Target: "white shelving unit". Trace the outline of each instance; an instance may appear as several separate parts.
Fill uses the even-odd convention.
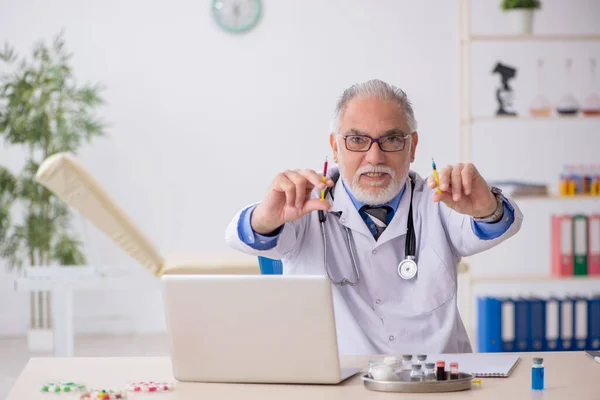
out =
[[[458,84],[459,159],[463,162],[472,162],[472,133],[474,125],[483,124],[534,124],[540,121],[551,121],[558,124],[579,123],[583,121],[595,121],[600,129],[600,116],[584,116],[580,114],[575,116],[561,116],[553,115],[545,117],[541,117],[526,115],[514,116],[472,115],[472,85],[471,72],[472,48],[474,43],[483,46],[488,43],[572,42],[600,42],[600,34],[575,34],[571,35],[555,34],[529,35],[475,34],[471,31],[471,2],[477,0],[458,0],[458,28],[457,41],[459,69]],[[547,282],[563,282],[568,283],[584,281],[600,281],[600,276],[570,277],[557,277],[547,274],[541,274],[473,275],[470,266],[470,259],[464,259],[459,269],[460,273],[459,282],[459,296],[464,297],[461,302],[463,310],[463,319],[475,347],[474,329],[476,325],[472,308],[473,285],[484,283],[495,283],[508,284],[530,282],[542,283]],[[548,196],[535,196],[519,197],[517,201],[567,201],[581,199],[586,199],[596,210],[600,209],[600,196],[566,196],[550,195]]]
[[[580,115],[574,116],[559,116],[553,115],[545,117],[541,117],[526,115],[520,116],[508,116],[504,117],[498,116],[474,116],[470,118],[471,123],[486,121],[490,121],[504,123],[512,123],[522,121],[546,121],[550,120],[555,121],[561,121],[566,123],[575,121],[580,120],[600,120],[600,116],[584,116]],[[463,123],[469,123],[469,119],[463,120]]]
[[[466,42],[491,41],[497,42],[502,41],[518,42],[519,41],[525,42],[540,41],[559,41],[557,42],[566,41],[595,41],[600,40],[600,35],[591,34],[585,35],[576,34],[572,35],[561,35],[543,34],[541,35],[471,35],[470,38],[464,38]]]

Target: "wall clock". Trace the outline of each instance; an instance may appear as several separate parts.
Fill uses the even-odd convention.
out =
[[[262,10],[261,0],[212,0],[212,8],[213,16],[218,25],[227,32],[236,33],[242,33],[251,29],[256,26],[260,18]]]

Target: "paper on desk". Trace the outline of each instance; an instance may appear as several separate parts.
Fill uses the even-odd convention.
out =
[[[473,374],[478,377],[509,377],[517,364],[521,359],[519,355],[492,353],[464,353],[460,354],[427,354],[427,362],[445,361],[446,365],[446,369],[449,369],[450,362],[458,362],[459,371]]]

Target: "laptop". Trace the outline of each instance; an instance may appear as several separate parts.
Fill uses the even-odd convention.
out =
[[[361,368],[341,368],[338,350],[331,284],[327,276],[289,275],[162,275],[161,280],[166,321],[170,345],[173,374],[177,380],[192,382],[270,383],[337,384],[361,371]]]
[[[600,358],[600,351],[586,350],[585,351],[586,353],[593,358],[598,357]]]

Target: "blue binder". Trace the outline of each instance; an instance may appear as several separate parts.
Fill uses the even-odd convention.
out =
[[[529,330],[529,300],[520,297],[515,300],[515,337],[516,347],[515,351],[522,352],[527,352],[531,348]]]
[[[592,350],[600,350],[600,295],[596,295],[589,299],[588,304],[588,328],[587,349]]]
[[[528,351],[543,351],[546,347],[545,341],[546,331],[546,301],[540,298],[530,298],[528,306],[529,316],[529,328],[528,332],[529,338],[528,342],[530,346]]]
[[[478,326],[477,334],[478,342],[478,352],[502,352],[501,321],[501,302],[499,299],[491,297],[477,297],[477,304]]]
[[[478,328],[477,339],[479,352],[558,351],[600,350],[600,294],[587,298],[582,296],[561,298],[553,297],[546,299],[535,297],[528,298],[482,297],[477,297],[478,315]]]

